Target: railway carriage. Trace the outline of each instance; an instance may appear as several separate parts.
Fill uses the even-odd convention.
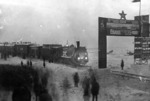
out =
[[[30,44],[32,43],[28,42],[22,42],[20,43],[16,43],[14,46],[14,56],[19,56],[23,58],[24,59],[27,57],[29,57],[30,48]]]
[[[44,44],[41,46],[38,45],[25,42],[20,43],[16,43],[12,45],[8,45],[4,44],[0,45],[0,51],[2,55],[0,56],[5,57],[6,57],[10,55],[14,56],[18,56],[24,58],[34,58],[43,59],[44,61],[47,60],[50,62],[60,63],[73,65],[78,66],[84,66],[88,61],[88,54],[86,48],[87,47],[80,47],[80,43],[81,42],[77,41],[77,45],[76,47],[73,45],[68,46],[63,46],[60,44]]]
[[[37,58],[40,59],[41,57],[41,52],[42,46],[35,44],[31,44],[29,47],[29,57],[33,58]]]
[[[55,61],[56,62],[62,55],[62,45],[58,44],[43,44],[41,51],[41,56],[44,60],[48,60],[50,62],[54,62]]]

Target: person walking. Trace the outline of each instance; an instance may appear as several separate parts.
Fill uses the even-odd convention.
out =
[[[31,101],[31,96],[32,98],[30,90],[26,87],[25,86],[21,86],[19,87],[14,87],[14,89],[12,93],[12,101]]]
[[[21,66],[23,66],[23,61],[21,61]]]
[[[98,101],[98,96],[100,87],[97,81],[96,82],[96,78],[93,78],[91,86],[92,100],[93,101],[96,99],[96,101]]]
[[[31,65],[30,64],[28,59],[27,62],[27,66]]]
[[[32,67],[32,61],[30,59],[30,67]]]
[[[45,69],[46,63],[45,65],[45,60],[43,60],[43,66]]]
[[[74,86],[77,87],[78,87],[79,79],[79,77],[78,72],[76,72],[73,77],[74,81]]]
[[[84,101],[89,101],[90,99],[90,80],[86,77],[85,76],[83,83],[83,87],[82,85],[83,89],[83,95]]]
[[[48,93],[47,89],[43,89],[40,94],[39,97],[39,101],[53,101],[52,96]]]
[[[124,62],[122,58],[121,63],[121,70],[125,69],[124,68]]]

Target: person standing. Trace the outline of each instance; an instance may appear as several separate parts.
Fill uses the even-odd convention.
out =
[[[78,87],[79,79],[79,77],[78,72],[76,72],[73,77],[74,81],[74,86],[77,87]]]
[[[122,58],[121,63],[121,70],[125,69],[124,68],[124,62]]]
[[[92,99],[92,101],[94,101],[95,98],[96,100],[97,101],[98,101],[98,96],[100,87],[97,81],[96,82],[96,78],[93,78],[93,80],[91,86]]]

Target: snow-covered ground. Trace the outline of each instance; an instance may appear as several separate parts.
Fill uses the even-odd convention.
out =
[[[120,68],[120,63],[122,58],[124,59],[125,63],[125,69],[130,71],[131,67],[135,68],[137,66],[131,66],[133,63],[133,56],[116,55],[112,54],[111,54],[107,56],[108,60],[108,68],[106,69],[98,69],[98,55],[97,51],[90,51],[89,54],[89,62],[87,65],[92,67],[80,67],[74,68],[66,65],[60,64],[50,63],[46,62],[46,68],[43,67],[43,62],[40,60],[32,59],[33,64],[34,68],[39,69],[40,72],[44,73],[48,72],[49,74],[47,89],[48,89],[50,94],[52,95],[53,101],[84,101],[83,96],[82,82],[85,76],[89,76],[89,74],[92,68],[93,73],[95,74],[99,84],[100,84],[100,93],[98,97],[100,99],[97,101],[150,101],[150,82],[143,82],[137,79],[124,79],[124,78],[113,75],[110,71],[111,69],[115,70],[119,70]],[[8,58],[7,61],[0,59],[0,64],[7,64],[20,65],[20,62],[23,61],[24,65],[27,63],[26,60],[16,57],[12,58]],[[11,101],[11,92],[7,92],[1,91],[0,96],[5,96],[0,98],[0,101]],[[73,74],[76,72],[80,73],[79,74],[80,80],[79,87],[74,87],[73,80]],[[63,84],[66,79],[68,80],[68,87],[65,88]],[[31,101],[35,101],[34,95]],[[91,95],[90,97],[90,101],[92,101]]]

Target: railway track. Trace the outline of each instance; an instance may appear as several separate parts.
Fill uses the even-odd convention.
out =
[[[127,79],[131,78],[138,79],[141,81],[145,81],[143,82],[150,81],[150,76],[146,76],[135,74],[125,72],[121,71],[117,71],[111,70],[111,73],[115,75],[120,76],[124,78],[129,78]]]

